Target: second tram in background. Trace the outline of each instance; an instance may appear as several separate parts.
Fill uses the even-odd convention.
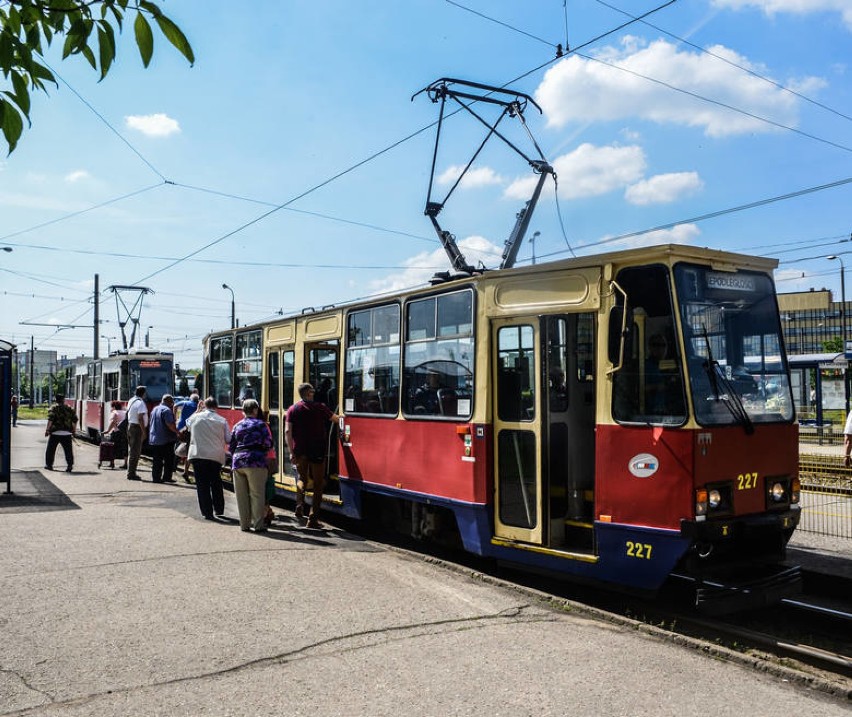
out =
[[[111,402],[118,400],[124,406],[133,396],[137,386],[144,385],[147,389],[146,401],[149,411],[166,395],[174,390],[174,369],[173,354],[160,352],[152,349],[133,349],[129,351],[117,351],[104,358],[94,359],[82,357],[76,360],[69,371],[66,380],[66,404],[73,408],[78,418],[77,432],[96,442],[100,440],[100,435],[108,426]]]
[[[733,581],[733,567],[753,578],[767,565],[764,582],[743,595],[762,600],[795,589],[795,578],[779,568],[786,543],[799,520],[797,427],[773,281],[773,260],[682,246],[666,245],[457,277],[397,296],[313,311],[247,328],[213,333],[205,339],[205,386],[234,424],[242,398],[257,397],[268,412],[282,471],[275,480],[280,495],[294,497],[294,480],[283,438],[285,410],[298,399],[296,388],[303,380],[315,384],[318,399],[344,415],[329,441],[327,509],[441,541],[458,543],[468,551],[526,568],[637,589],[655,590],[674,572]]]

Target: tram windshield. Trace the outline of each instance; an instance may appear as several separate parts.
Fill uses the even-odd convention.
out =
[[[723,425],[742,424],[748,431],[753,423],[792,422],[794,410],[780,330],[779,316],[772,283],[766,274],[745,271],[723,272],[697,265],[679,264],[674,269],[675,283],[683,329],[690,388],[697,421],[703,425]]]
[[[151,402],[159,402],[164,395],[171,392],[173,384],[172,361],[168,359],[130,359],[129,364],[129,389],[131,393],[136,386],[145,385],[147,390],[147,400]]]

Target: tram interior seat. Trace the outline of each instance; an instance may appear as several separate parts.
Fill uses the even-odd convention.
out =
[[[445,416],[456,416],[458,413],[458,398],[455,389],[438,389],[438,398],[441,414]]]

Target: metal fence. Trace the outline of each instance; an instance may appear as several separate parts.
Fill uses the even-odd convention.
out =
[[[801,502],[802,514],[798,530],[833,537],[852,539],[852,470],[845,468],[840,461],[832,457],[804,457],[800,459]]]

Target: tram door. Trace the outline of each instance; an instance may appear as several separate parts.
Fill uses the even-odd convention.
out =
[[[266,376],[267,404],[269,411],[269,419],[275,450],[279,460],[279,481],[288,476],[294,476],[289,454],[284,437],[286,410],[294,403],[295,383],[294,365],[295,361],[295,351],[293,347],[274,348],[268,351],[265,363],[267,375]]]
[[[312,384],[315,389],[314,401],[325,403],[332,412],[339,413],[338,399],[340,381],[339,372],[339,345],[337,340],[318,343],[306,344],[304,380]],[[331,427],[331,432],[327,445],[327,459],[328,463],[327,474],[333,479],[327,484],[326,493],[334,493],[339,491],[336,480],[338,473],[338,426]]]
[[[539,369],[541,334],[538,316],[517,319],[497,320],[492,324],[493,367],[494,405],[494,443],[496,472],[495,491],[495,533],[497,537],[542,545],[545,532],[543,528],[544,506],[542,491],[542,419],[539,397],[543,388]]]
[[[593,505],[595,404],[594,367],[594,314],[580,314],[537,316],[495,321],[493,325],[495,408],[494,414],[496,478],[495,487],[495,532],[498,537],[584,553],[594,551],[591,512]]]

